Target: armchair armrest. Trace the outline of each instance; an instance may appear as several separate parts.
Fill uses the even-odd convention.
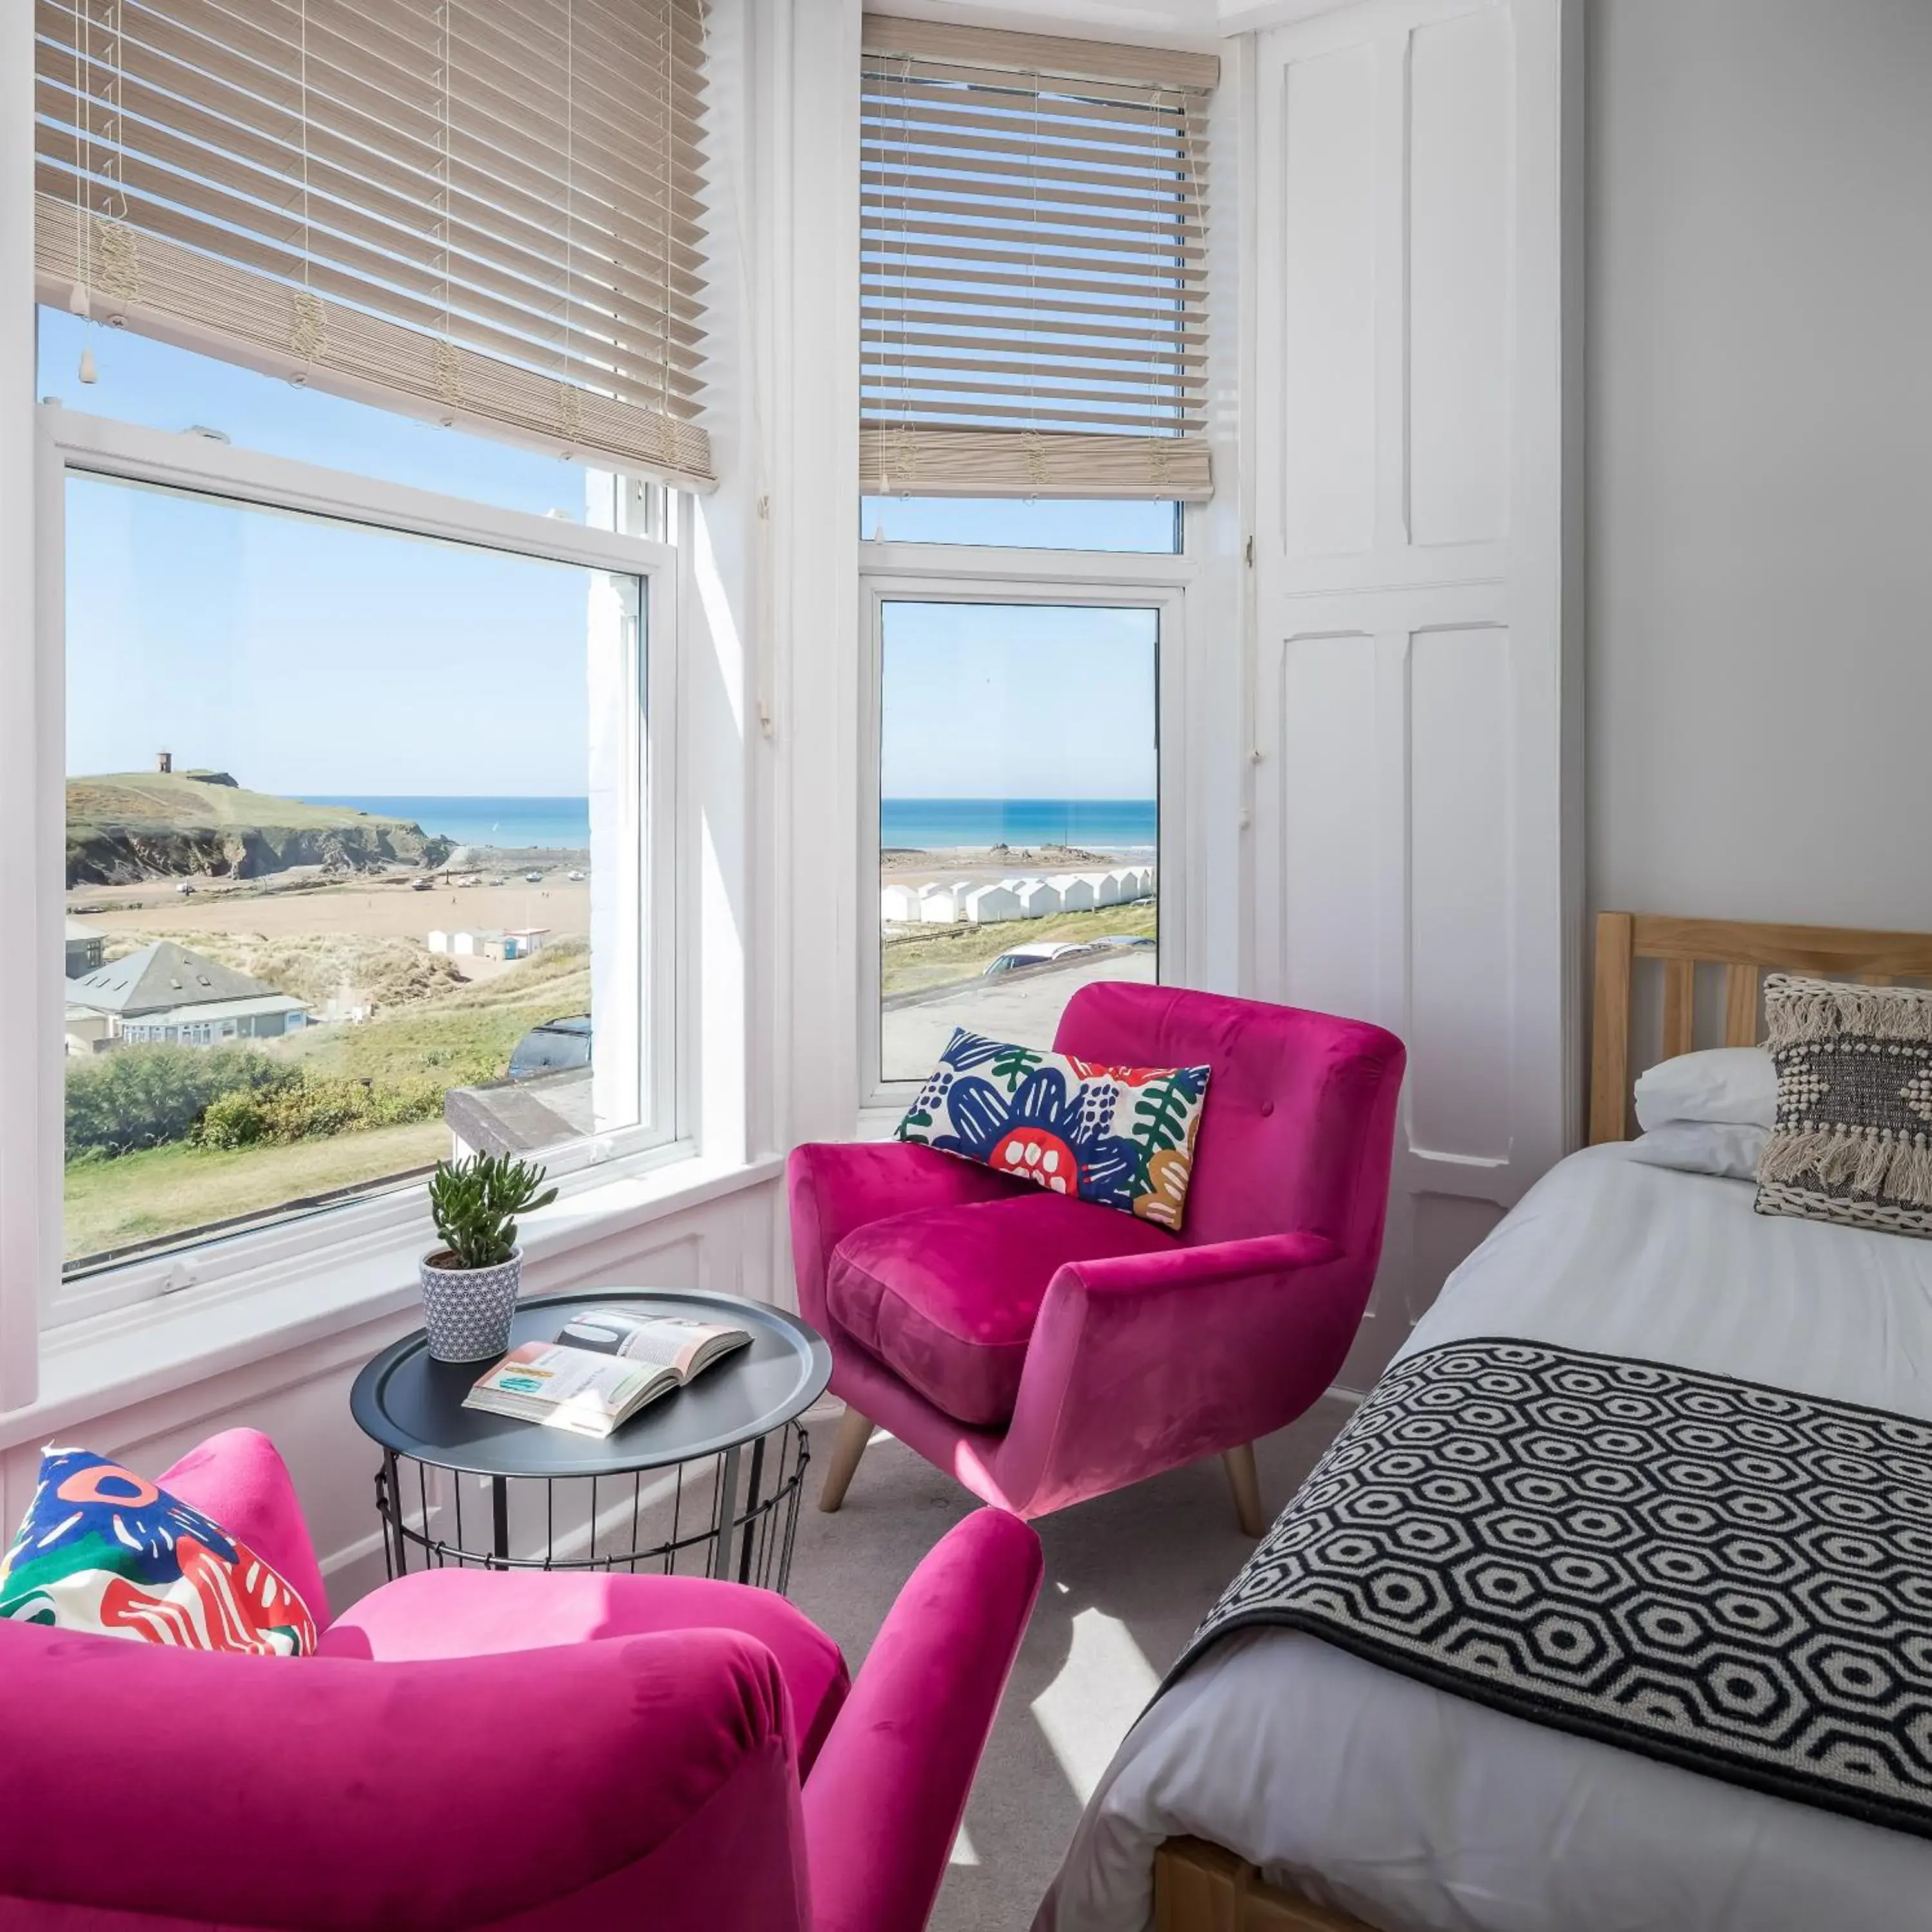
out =
[[[1288,1274],[1334,1261],[1342,1252],[1338,1244],[1324,1235],[1294,1231],[1158,1252],[1068,1264],[1056,1279],[1075,1274],[1087,1295],[1112,1298],[1202,1288],[1230,1282],[1252,1282],[1258,1278]]]
[[[0,1730],[20,1745],[0,1758],[0,1923],[13,1923],[10,1900],[80,1907],[76,1922],[153,1915],[172,1924],[302,1927],[307,1932],[454,1932],[457,1928],[649,1924],[674,1932],[760,1932],[797,1927],[803,1886],[784,1686],[771,1652],[742,1634],[712,1630],[616,1640],[467,1660],[382,1665],[325,1657],[292,1660],[196,1652],[10,1624],[0,1627]],[[104,1856],[98,1821],[103,1790],[112,1792],[112,1849]]]
[[[855,1228],[895,1214],[1009,1197],[1016,1184],[974,1162],[920,1145],[890,1140],[880,1142],[802,1144],[792,1150],[787,1169],[794,1260],[801,1313],[822,1332],[828,1332],[823,1294],[826,1266],[838,1244]]]
[[[1292,1420],[1325,1390],[1345,1355],[1372,1278],[1372,1265],[1322,1234],[1293,1232],[1063,1266],[1050,1284],[1030,1346],[1013,1418],[1000,1453],[999,1476],[1004,1492],[1031,1516],[1253,1440]]]
[[[803,1802],[816,1932],[903,1932],[926,1924],[990,1729],[1040,1586],[1043,1564],[1037,1535],[1015,1516],[988,1507],[956,1526],[920,1563],[887,1616],[805,1786]]]

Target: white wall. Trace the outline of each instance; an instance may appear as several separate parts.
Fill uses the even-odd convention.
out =
[[[1931,922],[1932,506],[1927,452],[1932,412],[1932,4],[1900,0],[1595,0],[1588,50],[1591,243],[1588,263],[1590,883],[1594,904],[1621,909],[1924,929]]]

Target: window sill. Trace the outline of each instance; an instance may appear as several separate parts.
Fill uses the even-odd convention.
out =
[[[418,1293],[416,1266],[425,1244],[424,1227],[412,1226],[351,1246],[310,1270],[266,1269],[225,1282],[219,1293],[160,1298],[50,1330],[42,1337],[39,1397],[32,1405],[0,1416],[0,1450],[15,1446],[288,1352],[325,1342],[364,1325],[415,1311]],[[540,1293],[572,1255],[586,1245],[782,1176],[784,1162],[776,1157],[731,1164],[694,1156],[638,1172],[619,1172],[530,1218],[524,1240],[526,1289]]]

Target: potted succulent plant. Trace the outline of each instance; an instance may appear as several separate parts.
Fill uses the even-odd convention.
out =
[[[511,1158],[479,1153],[464,1160],[439,1161],[428,1186],[432,1215],[442,1246],[422,1258],[420,1277],[429,1353],[437,1361],[470,1362],[498,1356],[507,1351],[520,1286],[522,1253],[515,1240],[518,1216],[545,1207],[557,1198],[554,1186],[541,1192],[545,1171]]]

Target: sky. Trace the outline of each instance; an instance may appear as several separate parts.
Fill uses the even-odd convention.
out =
[[[254,790],[293,795],[580,796],[586,788],[584,612],[592,574],[580,568],[80,476],[68,485],[68,770],[74,774],[148,769],[164,748],[177,766],[221,768]],[[884,789],[888,796],[1137,798],[1154,795],[1155,612],[895,603],[888,608],[882,700]],[[38,393],[71,408],[172,430],[214,428],[238,446],[581,522],[587,473],[578,465],[338,398],[43,308]],[[893,538],[1159,550],[1174,547],[1172,505],[867,500],[863,530]],[[82,340],[93,347],[98,382],[77,380]]]
[[[881,691],[881,791],[891,798],[1142,799],[1155,796],[1158,612],[1151,609],[886,602],[884,609]]]

